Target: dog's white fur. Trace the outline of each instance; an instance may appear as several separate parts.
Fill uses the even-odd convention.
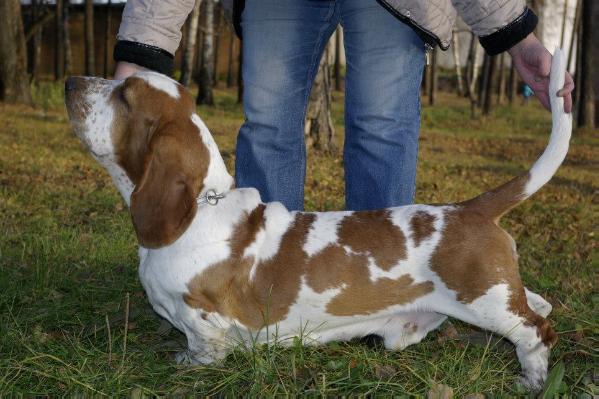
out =
[[[453,206],[412,205],[390,209],[393,224],[399,227],[406,238],[406,257],[388,270],[378,267],[371,256],[369,268],[371,282],[384,277],[395,278],[408,274],[416,283],[430,281],[434,283],[433,291],[406,304],[390,306],[368,315],[337,316],[328,313],[326,306],[344,287],[333,288],[317,293],[303,279],[299,293],[284,319],[267,329],[252,332],[238,321],[215,312],[207,313],[189,306],[183,299],[191,280],[211,266],[227,259],[231,251],[228,241],[241,218],[262,203],[258,191],[250,188],[228,190],[233,180],[227,171],[214,140],[199,116],[194,114],[191,118],[210,154],[210,162],[202,195],[209,189],[227,194],[216,206],[201,205],[187,230],[173,244],[157,249],[139,248],[140,278],[154,309],[188,336],[189,349],[178,356],[178,360],[196,363],[209,363],[224,357],[230,348],[241,340],[248,343],[276,340],[282,343],[289,342],[292,337],[301,336],[306,343],[320,344],[333,340],[345,340],[370,334],[381,335],[388,349],[401,349],[418,342],[450,316],[504,335],[514,343],[522,366],[525,385],[537,390],[546,378],[549,350],[541,341],[534,326],[526,325],[520,317],[507,310],[510,292],[506,284],[493,285],[485,294],[466,304],[459,301],[456,294],[429,266],[429,261],[443,234],[447,214]],[[111,140],[110,129],[114,115],[108,96],[121,83],[116,81],[94,81],[85,96],[92,112],[83,119],[72,118],[75,130],[94,156],[108,171],[128,205],[134,186],[118,163]],[[566,155],[571,128],[571,117],[563,112],[563,100],[554,94],[563,86],[565,69],[563,55],[558,50],[553,61],[550,90],[553,115],[553,130],[548,148],[531,170],[524,194],[529,197],[551,178]],[[277,202],[267,203],[264,212],[265,224],[245,251],[244,256],[255,258],[249,280],[255,279],[261,261],[271,258],[279,251],[281,239],[296,215]],[[313,256],[330,244],[338,241],[337,232],[340,221],[353,212],[317,213],[302,250],[309,256]],[[435,231],[417,246],[414,241],[410,221],[417,211],[435,216]],[[136,75],[175,99],[179,94],[176,83],[165,77],[154,73],[143,73]],[[544,317],[551,311],[551,305],[538,295],[526,290],[527,304],[538,314]]]

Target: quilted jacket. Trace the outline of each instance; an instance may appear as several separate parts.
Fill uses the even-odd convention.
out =
[[[494,55],[509,49],[533,31],[537,23],[537,17],[526,5],[525,0],[376,0],[384,7],[400,20],[412,27],[429,46],[439,45],[444,51],[450,46],[452,29],[458,13],[478,37],[482,45],[489,54]],[[128,0],[125,7],[116,45],[114,51],[114,60],[131,62],[170,75],[173,68],[174,55],[181,38],[181,28],[194,5],[194,0]],[[224,6],[232,15],[237,34],[241,37],[240,17],[246,0],[221,0]]]

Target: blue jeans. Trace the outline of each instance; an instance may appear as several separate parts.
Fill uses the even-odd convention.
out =
[[[243,44],[243,68],[245,121],[238,134],[236,156],[236,181],[238,187],[256,187],[261,194],[263,201],[280,201],[290,210],[303,210],[306,155],[304,136],[304,120],[310,90],[325,46],[339,23],[343,26],[346,57],[345,137],[344,154],[346,208],[353,210],[375,209],[412,203],[415,191],[415,180],[420,122],[420,88],[424,63],[424,43],[411,28],[399,21],[374,0],[247,0],[242,16]]]

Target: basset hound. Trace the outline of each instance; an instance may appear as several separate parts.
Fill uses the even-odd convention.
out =
[[[263,203],[257,190],[249,188],[236,189],[211,134],[195,110],[195,104],[190,94],[176,82],[158,73],[141,72],[120,82],[86,77],[71,77],[65,84],[67,109],[74,131],[95,158],[108,171],[130,210],[139,245],[139,276],[154,310],[187,335],[189,349],[178,355],[179,362],[210,363],[222,359],[238,342],[288,342],[299,336],[309,345],[376,334],[381,336],[387,349],[398,350],[420,341],[449,316],[500,334],[514,343],[522,369],[522,382],[533,391],[541,387],[547,376],[549,350],[558,338],[547,319],[552,305],[523,286],[518,270],[518,256],[513,238],[497,224],[500,217],[549,181],[567,154],[571,129],[571,116],[563,111],[563,100],[555,94],[564,85],[565,61],[559,49],[554,57],[550,82],[553,127],[547,149],[528,172],[469,201],[446,205],[412,205],[372,211],[290,212],[279,202]]]

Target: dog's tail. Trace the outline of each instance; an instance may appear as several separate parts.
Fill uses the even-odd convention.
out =
[[[479,212],[492,218],[498,220],[501,216],[537,191],[552,178],[567,154],[572,127],[572,115],[564,112],[564,99],[557,96],[557,91],[564,86],[566,67],[566,57],[559,47],[553,57],[550,76],[549,93],[552,115],[552,129],[548,145],[543,153],[528,172],[492,190],[460,204],[475,209]]]

